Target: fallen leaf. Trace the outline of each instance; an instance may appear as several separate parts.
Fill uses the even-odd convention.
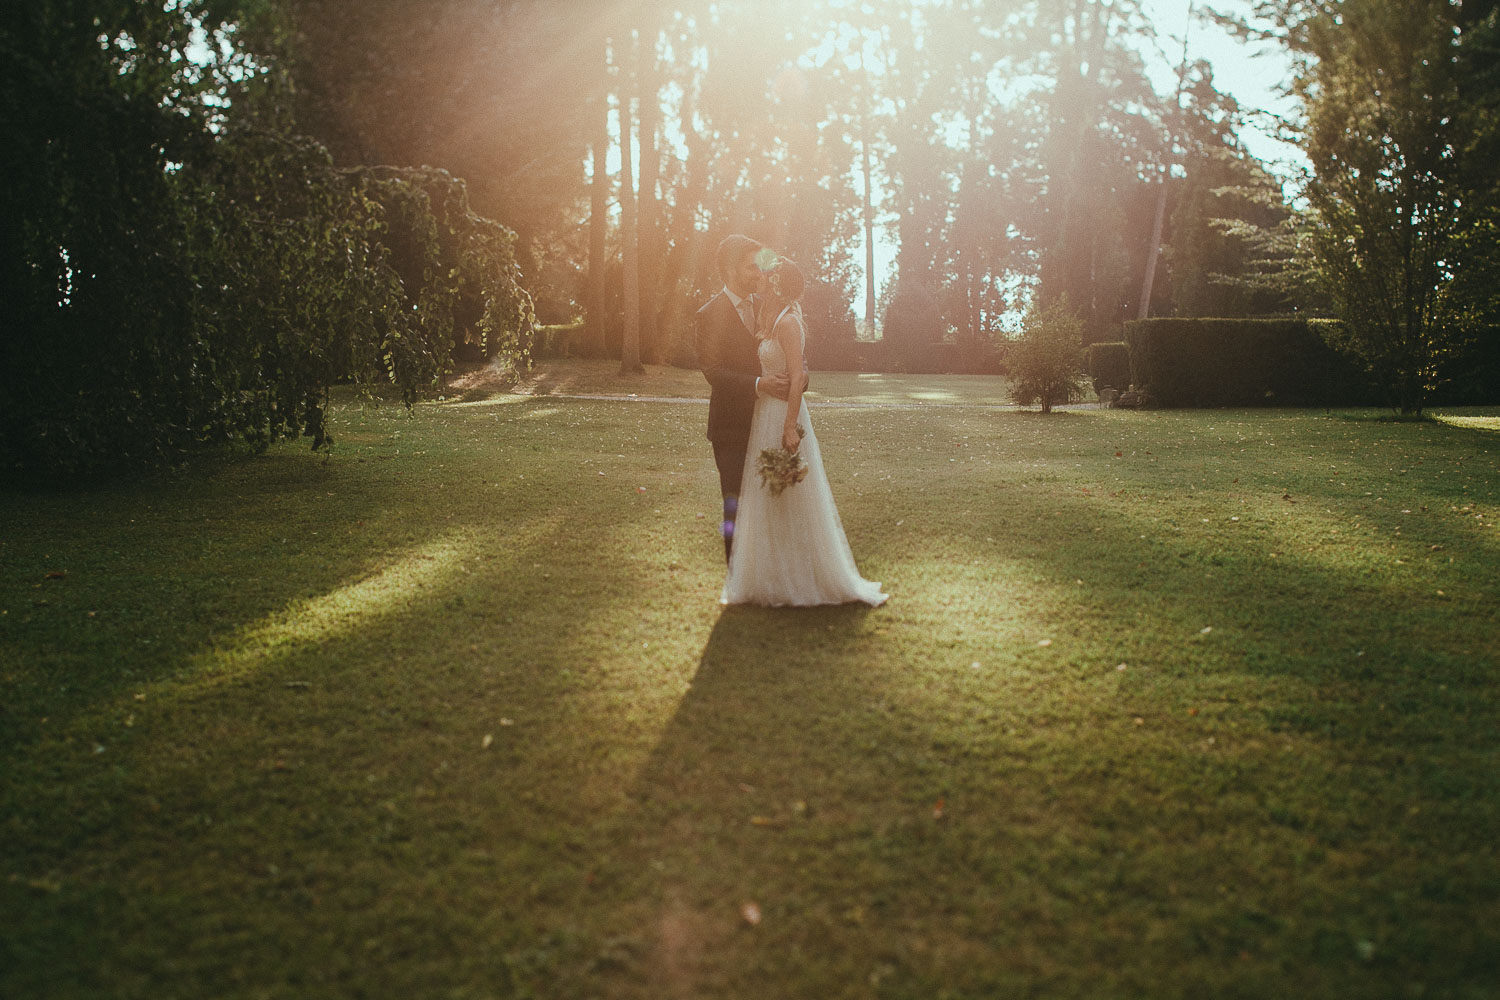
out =
[[[1195,707],[1188,710],[1188,715],[1193,716],[1199,715],[1199,709]]]
[[[1145,722],[1144,717],[1134,717],[1133,721],[1134,725],[1139,727],[1144,726]]]
[[[49,579],[49,580],[66,578],[68,574],[66,570],[58,570],[56,571],[51,571],[45,574],[44,579]]]
[[[933,809],[933,815],[934,819],[939,820],[943,819],[945,814],[945,799],[941,797],[936,800]]]
[[[783,821],[773,817],[755,815],[750,818],[750,822],[753,826],[768,828],[779,828],[784,825]]]
[[[488,749],[493,743],[493,734],[486,734],[482,740],[482,749]]]

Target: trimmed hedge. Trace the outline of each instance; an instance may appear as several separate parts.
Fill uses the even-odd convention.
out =
[[[1096,393],[1107,386],[1123,392],[1131,385],[1131,374],[1129,344],[1122,342],[1101,342],[1088,345],[1086,357],[1087,370]]]
[[[1491,327],[1481,331],[1450,365],[1451,380],[1437,388],[1429,397],[1429,405],[1500,406],[1500,328]]]
[[[1380,401],[1355,363],[1328,346],[1317,327],[1332,320],[1278,319],[1161,318],[1126,322],[1125,335],[1130,351],[1131,383],[1149,389],[1162,407],[1193,407],[1271,405],[1363,405]]]

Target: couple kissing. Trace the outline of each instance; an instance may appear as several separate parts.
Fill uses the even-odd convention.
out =
[[[806,332],[801,303],[806,280],[794,262],[744,235],[727,236],[718,246],[714,262],[724,287],[695,315],[695,342],[699,364],[711,387],[707,436],[712,444],[723,496],[723,539],[728,572],[719,603],[776,606],[808,606],[862,602],[876,607],[888,600],[880,585],[859,576],[823,467],[819,443],[803,395],[807,385],[805,358]],[[795,465],[794,476],[778,479],[767,470],[783,470]]]

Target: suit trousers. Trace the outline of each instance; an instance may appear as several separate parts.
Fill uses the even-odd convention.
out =
[[[734,442],[730,443],[715,441],[713,445],[715,460],[719,474],[723,499],[723,516],[722,529],[727,563],[732,550],[733,536],[738,504],[738,498],[742,485],[744,464],[748,442]]]

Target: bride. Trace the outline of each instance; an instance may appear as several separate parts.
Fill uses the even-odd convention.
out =
[[[795,378],[787,401],[765,396],[756,398],[745,462],[744,480],[728,574],[720,599],[721,604],[793,605],[802,606],[863,602],[876,607],[888,600],[879,583],[866,580],[859,575],[823,468],[819,445],[799,383]],[[804,288],[804,277],[793,262],[763,249],[757,259],[763,273],[763,294],[756,298],[755,330],[763,376],[802,371],[805,334],[800,298]],[[799,456],[808,468],[805,478],[774,495],[758,476],[761,450],[782,448]]]

